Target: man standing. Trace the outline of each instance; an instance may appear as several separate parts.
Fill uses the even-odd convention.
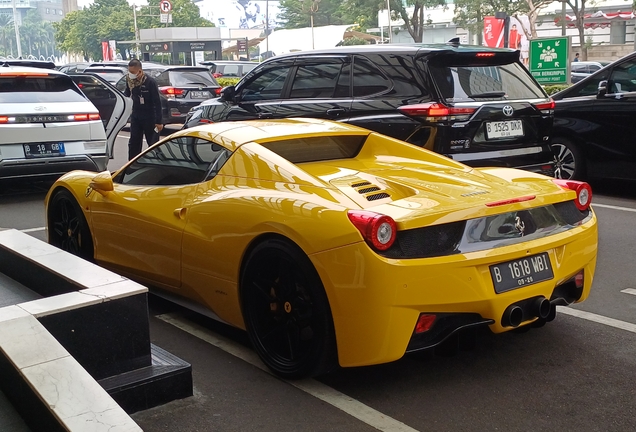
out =
[[[156,81],[152,78],[144,73],[142,69],[142,63],[137,59],[132,59],[128,65],[127,87],[124,92],[125,96],[131,97],[133,101],[132,113],[130,119],[129,160],[133,159],[141,152],[143,135],[145,135],[148,147],[158,141],[159,133],[163,129],[161,110],[161,105],[158,87]]]
[[[579,62],[580,60],[579,53],[577,53],[579,52],[575,53],[575,58],[574,56],[573,62]]]

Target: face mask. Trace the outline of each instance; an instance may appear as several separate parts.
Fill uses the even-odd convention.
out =
[[[128,75],[131,80],[133,80],[137,78],[137,74],[134,74],[129,72]]]

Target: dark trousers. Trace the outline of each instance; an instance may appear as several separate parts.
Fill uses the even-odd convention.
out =
[[[155,127],[155,124],[153,119],[148,120],[135,118],[131,117],[130,122],[130,137],[128,146],[129,148],[128,159],[130,160],[137,156],[141,152],[143,136],[145,135],[146,141],[149,147],[150,146],[159,140],[159,134],[154,131]]]

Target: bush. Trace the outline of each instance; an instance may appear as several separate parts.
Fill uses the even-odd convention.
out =
[[[226,78],[220,77],[222,78],[217,78],[216,80],[221,87],[225,87],[235,85],[239,82],[240,78],[234,77],[230,78]]]
[[[545,91],[548,95],[552,95],[556,93],[569,87],[569,85],[565,84],[558,84],[554,85],[549,85],[543,86]]]

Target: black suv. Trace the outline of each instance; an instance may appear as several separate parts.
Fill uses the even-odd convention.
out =
[[[449,44],[435,45],[385,45],[342,47],[327,50],[292,53],[275,57],[260,64],[236,85],[225,88],[220,98],[207,101],[194,108],[189,114],[184,127],[219,121],[271,118],[310,117],[338,120],[376,131],[440,153],[472,166],[496,166],[513,167],[553,175],[554,160],[549,143],[553,120],[554,103],[520,63],[518,51]]]
[[[153,65],[149,67],[144,63],[144,72],[153,77],[156,81],[159,88],[162,110],[162,124],[183,123],[191,109],[205,100],[220,95],[221,87],[213,77],[207,67]],[[126,87],[126,76],[123,76],[116,84],[117,89],[124,92]]]

